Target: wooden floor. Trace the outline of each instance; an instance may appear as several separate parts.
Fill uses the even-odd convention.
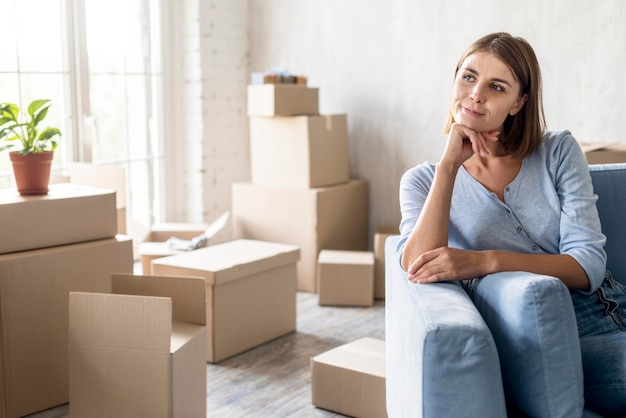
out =
[[[242,417],[339,417],[343,415],[316,408],[311,404],[310,369],[310,358],[327,350],[362,337],[384,338],[384,301],[377,301],[373,307],[362,308],[352,307],[319,307],[316,294],[299,292],[297,296],[297,331],[217,364],[207,364],[207,416],[235,418]],[[69,406],[65,405],[29,416],[31,418],[69,418]]]

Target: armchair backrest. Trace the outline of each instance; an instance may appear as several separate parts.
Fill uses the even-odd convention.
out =
[[[597,203],[602,229],[607,238],[605,248],[608,257],[607,268],[613,273],[613,277],[622,283],[626,284],[626,162],[616,164],[593,164],[589,166],[595,194],[599,197]]]

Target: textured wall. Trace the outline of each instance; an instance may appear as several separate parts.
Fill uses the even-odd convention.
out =
[[[324,114],[344,113],[348,115],[351,175],[370,181],[370,233],[379,225],[399,223],[398,182],[404,170],[420,162],[437,160],[445,144],[441,129],[446,117],[453,69],[460,54],[470,42],[486,33],[503,30],[527,38],[535,48],[543,68],[546,116],[550,129],[570,129],[580,140],[625,142],[620,116],[626,114],[626,87],[621,75],[626,59],[626,1],[620,0],[583,1],[579,0],[530,0],[523,2],[507,0],[484,0],[480,2],[407,0],[187,0],[172,3],[181,8],[172,43],[183,51],[178,74],[181,105],[174,103],[183,125],[177,133],[186,136],[186,151],[178,150],[176,170],[170,170],[171,186],[177,188],[175,201],[169,201],[168,220],[211,221],[230,206],[230,189],[232,182],[250,179],[245,89],[250,72],[281,66],[309,77],[309,84],[320,88],[320,111]]]
[[[535,48],[543,69],[544,83],[544,102],[549,129],[570,129],[577,138],[588,141],[607,140],[625,142],[620,115],[626,114],[625,86],[620,75],[626,62],[626,3],[622,0],[604,0],[597,2],[562,0],[539,0],[519,1],[487,0],[476,2],[449,0],[439,2],[419,0],[249,0],[249,70],[258,71],[280,65],[309,76],[309,85],[320,87],[320,109],[323,114],[344,113],[348,114],[351,167],[351,175],[370,181],[370,228],[399,221],[397,191],[399,178],[406,169],[425,160],[436,161],[443,149],[444,139],[440,132],[446,116],[454,66],[459,56],[472,41],[486,33],[503,30],[528,39]]]

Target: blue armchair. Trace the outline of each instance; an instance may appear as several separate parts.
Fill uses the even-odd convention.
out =
[[[500,418],[510,416],[555,417],[593,417],[598,415],[584,409],[582,363],[575,316],[569,290],[556,278],[520,272],[498,273],[484,277],[471,290],[474,302],[459,283],[414,284],[407,281],[396,250],[398,235],[386,240],[386,310],[387,408],[389,417],[425,418],[466,417]],[[626,164],[590,165],[594,191],[600,197],[597,204],[604,233],[607,237],[608,266],[617,280],[626,283],[626,224]]]

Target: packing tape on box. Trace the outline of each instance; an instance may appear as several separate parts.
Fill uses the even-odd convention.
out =
[[[332,115],[327,115],[326,114],[325,119],[326,130],[331,131],[332,131],[332,124],[333,126],[332,119]]]

